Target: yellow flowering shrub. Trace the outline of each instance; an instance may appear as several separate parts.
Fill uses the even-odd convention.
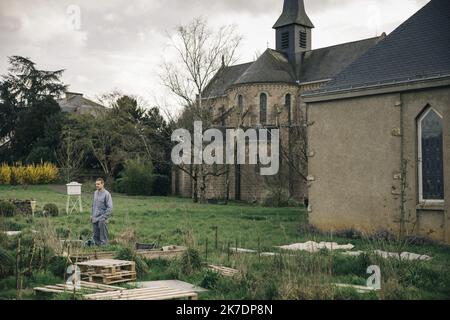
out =
[[[11,182],[11,169],[8,165],[4,164],[3,164],[1,165],[0,166],[0,184],[7,185],[9,185]]]
[[[58,168],[53,164],[49,163],[45,163],[30,165],[25,166],[19,163],[12,166],[10,166],[3,164],[0,167],[0,184],[5,184],[22,185],[27,184],[31,185],[44,184],[48,184],[56,181],[58,177]]]

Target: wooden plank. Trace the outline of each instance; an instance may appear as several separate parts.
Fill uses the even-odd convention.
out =
[[[38,292],[51,293],[55,293],[60,294],[58,293],[63,293],[63,291],[59,290],[52,289],[41,287],[37,287],[33,289],[35,290],[33,291]]]
[[[90,295],[90,296],[97,297],[105,296],[118,295],[122,294],[125,292],[129,293],[150,292],[162,292],[170,290],[174,290],[167,287],[160,287],[156,288],[149,288],[129,289],[124,289],[119,291],[113,292],[107,292]]]
[[[88,287],[92,287],[100,289],[107,291],[115,291],[124,289],[120,287],[107,285],[94,283],[81,281],[81,285],[84,286]]]
[[[194,292],[172,289],[165,287],[159,288],[146,288],[125,290],[114,292],[102,293],[86,295],[84,297],[89,300],[168,300],[184,298],[194,299],[198,299],[198,294]]]

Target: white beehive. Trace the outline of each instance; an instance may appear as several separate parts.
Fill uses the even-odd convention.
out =
[[[72,182],[68,184],[66,184],[67,188],[67,195],[81,195],[81,186],[83,185],[77,182]]]

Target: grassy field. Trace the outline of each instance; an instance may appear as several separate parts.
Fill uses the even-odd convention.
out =
[[[201,295],[201,299],[450,299],[450,247],[433,244],[415,245],[394,241],[354,239],[314,233],[307,226],[307,218],[304,208],[266,208],[254,205],[232,203],[227,205],[205,205],[193,204],[189,199],[136,197],[113,194],[114,214],[109,224],[111,245],[106,249],[117,250],[132,245],[136,242],[153,243],[158,242],[160,246],[171,245],[184,245],[194,248],[200,260],[226,265],[243,271],[244,276],[239,279],[223,279],[194,265],[186,267],[193,261],[146,261],[150,272],[143,272],[138,276],[143,280],[179,279],[207,287],[211,291]],[[277,251],[274,247],[308,240],[323,241],[333,241],[343,244],[351,243],[356,246],[354,250],[367,250],[406,251],[433,256],[433,261],[410,262],[386,259],[370,254],[354,257],[345,257],[337,253],[324,251],[314,254],[305,253],[285,254],[275,257],[260,257],[256,255],[228,254],[228,245],[264,251]],[[86,211],[68,216],[63,213],[52,218],[19,216],[2,219],[2,229],[9,231],[51,230],[50,233],[62,238],[77,239],[90,237],[89,209],[91,204],[91,192],[83,195],[83,206]],[[0,186],[0,199],[32,199],[38,202],[38,213],[46,203],[55,203],[64,212],[66,197],[60,188],[46,186],[12,187]],[[368,294],[359,294],[350,289],[338,289],[332,285],[337,282],[365,285],[367,267],[374,264],[381,266],[383,286],[381,291]],[[34,285],[61,283],[63,274],[42,270],[24,279],[22,298],[35,299],[31,289]],[[16,298],[15,277],[10,275],[0,279],[0,298]],[[214,227],[218,227],[218,244],[216,249]],[[11,247],[14,239],[2,239]]]

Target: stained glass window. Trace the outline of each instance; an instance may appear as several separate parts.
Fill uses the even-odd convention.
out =
[[[430,108],[419,120],[419,141],[420,175],[421,200],[438,201],[444,199],[443,157],[443,119],[437,112]]]

